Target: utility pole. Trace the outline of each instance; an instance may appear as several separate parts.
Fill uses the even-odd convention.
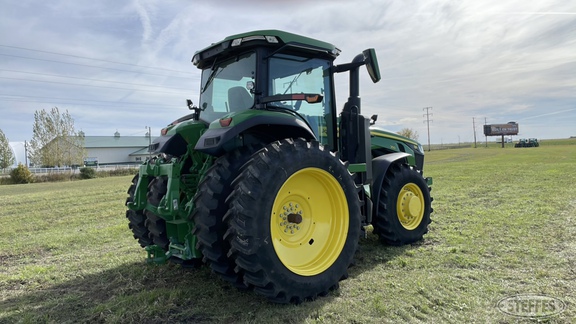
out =
[[[432,109],[432,107],[426,107],[422,109],[426,111],[426,113],[422,115],[425,117],[426,117],[427,128],[428,138],[428,151],[432,150],[431,149],[430,140],[430,130],[429,125],[432,120],[431,121],[430,116],[433,114],[428,111]]]
[[[26,139],[25,141],[25,164],[28,169],[28,145]]]
[[[152,153],[150,152],[151,140],[151,127],[147,126],[144,127],[148,129],[147,137],[148,135],[149,143],[148,149],[149,155],[149,160],[153,159],[152,158]]]
[[[487,136],[485,133],[485,147],[487,148],[488,147],[487,142]],[[487,125],[487,119],[485,116],[485,124],[483,125]]]
[[[474,139],[474,148],[477,148],[476,131],[475,124],[475,117],[473,117],[473,123]]]

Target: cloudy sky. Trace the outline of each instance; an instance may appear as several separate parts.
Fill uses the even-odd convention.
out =
[[[188,112],[185,105],[186,97],[197,103],[200,72],[189,62],[195,51],[232,34],[259,29],[280,29],[333,43],[343,51],[336,63],[345,63],[366,48],[376,48],[382,76],[380,83],[372,84],[364,71],[360,82],[364,115],[379,114],[378,124],[393,131],[411,127],[420,134],[419,140],[425,144],[428,140],[423,107],[431,107],[430,139],[432,143],[452,143],[473,141],[475,120],[477,137],[483,140],[482,123],[495,124],[516,121],[520,127],[520,137],[565,138],[576,135],[576,2],[563,0],[403,1],[368,0],[216,1],[115,1],[64,1],[0,0],[0,128],[11,142],[31,140],[34,111],[56,107],[73,115],[76,128],[88,135],[144,135],[148,125],[156,135],[167,124]],[[342,107],[347,97],[347,76],[337,76],[338,106]]]

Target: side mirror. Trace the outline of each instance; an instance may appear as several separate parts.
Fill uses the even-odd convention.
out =
[[[378,115],[375,114],[371,116],[370,119],[370,125],[374,125],[377,120],[378,116]]]
[[[373,82],[376,83],[381,79],[378,62],[375,52],[376,51],[372,48],[363,51],[364,59],[368,73],[370,76]]]

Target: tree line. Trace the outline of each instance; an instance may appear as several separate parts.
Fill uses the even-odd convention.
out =
[[[61,113],[57,106],[48,111],[44,109],[36,111],[34,115],[33,136],[26,150],[31,163],[37,166],[52,167],[83,165],[83,163],[86,152],[84,145],[84,136],[83,132],[74,130],[74,120],[67,110]],[[0,128],[0,168],[5,169],[13,165],[15,161],[15,156],[10,148],[8,139]]]
[[[74,120],[67,110],[61,113],[56,106],[49,111],[43,110],[37,110],[34,115],[33,136],[27,149],[27,153],[31,163],[38,166],[53,167],[83,165],[86,152],[84,145],[84,136],[83,132],[74,130]],[[5,169],[13,165],[15,160],[13,153],[9,146],[9,141],[0,128],[0,168]],[[398,134],[418,141],[418,134],[415,130],[408,128],[403,128]]]

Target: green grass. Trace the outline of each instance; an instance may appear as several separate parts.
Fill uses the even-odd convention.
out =
[[[105,322],[114,323],[208,322],[221,323],[369,323],[450,322],[505,323],[520,321],[495,309],[496,301],[509,295],[529,293],[543,294],[559,298],[568,305],[563,314],[543,320],[552,323],[570,323],[576,319],[576,223],[576,146],[568,142],[540,147],[524,149],[484,147],[429,152],[426,157],[425,174],[433,177],[433,222],[423,242],[409,246],[393,247],[381,245],[373,234],[361,240],[356,263],[350,270],[350,277],[340,283],[340,289],[322,298],[299,305],[274,305],[253,293],[237,291],[211,273],[206,267],[190,270],[174,265],[156,266],[146,264],[144,252],[133,238],[127,226],[124,203],[131,176],[53,183],[0,186],[0,322],[45,323]]]

